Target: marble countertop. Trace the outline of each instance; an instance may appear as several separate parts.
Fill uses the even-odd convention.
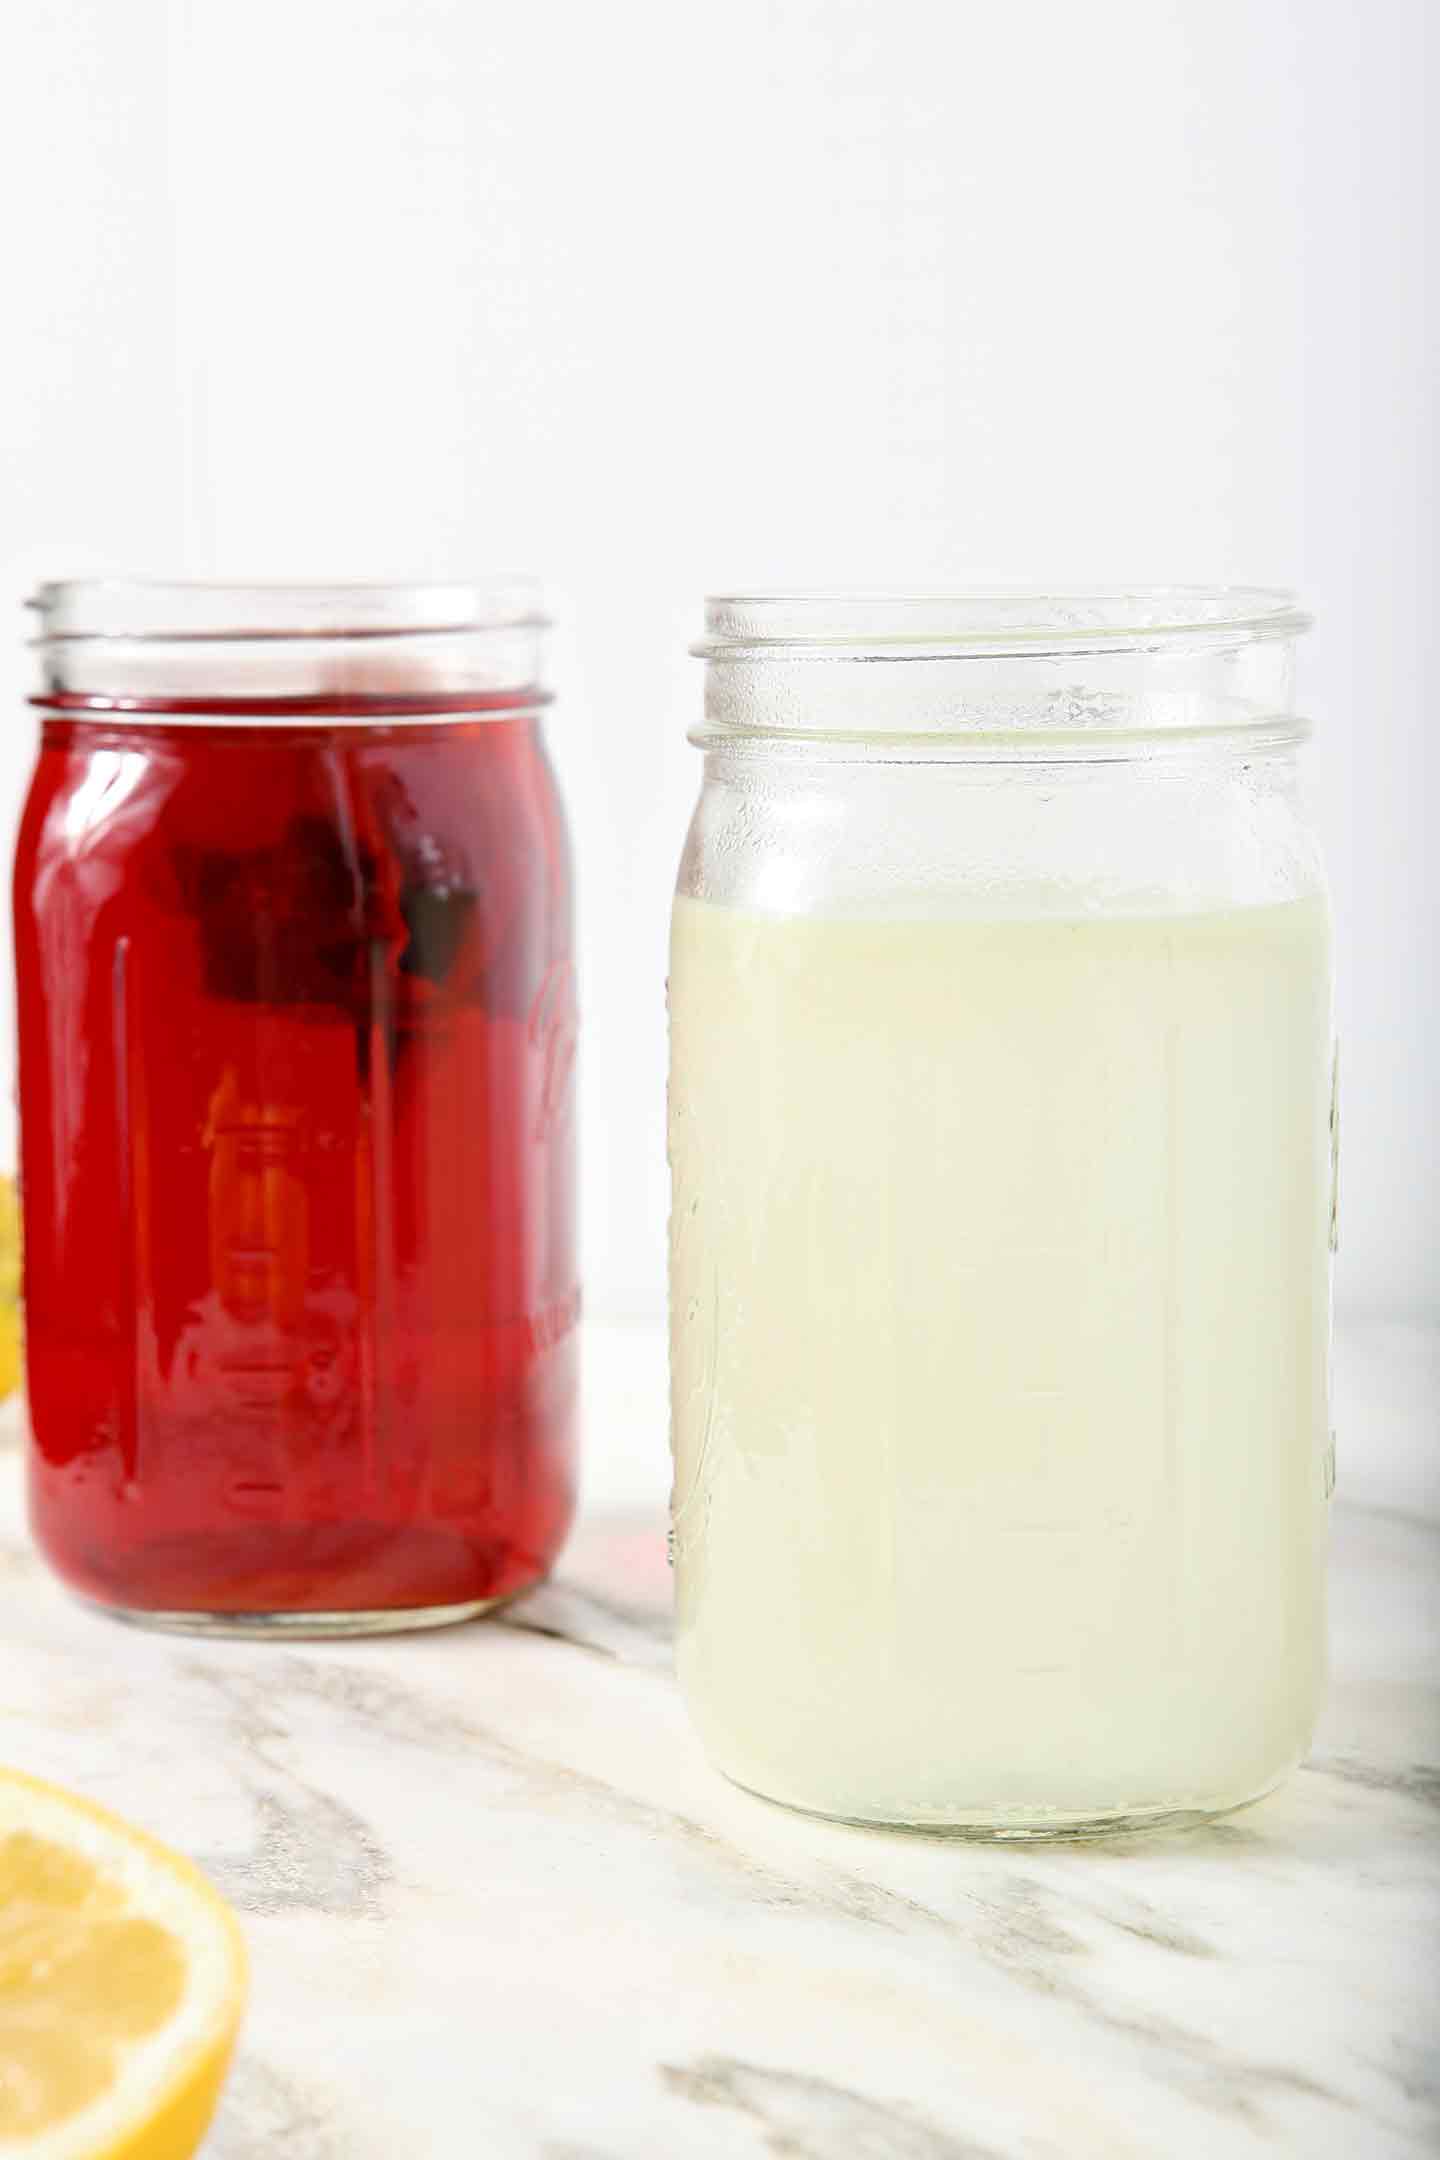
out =
[[[54,1586],[27,1548],[14,1432],[0,1449],[0,1756],[118,1808],[197,1857],[241,1909],[253,1953],[252,2013],[205,2160],[752,2160],[1239,2160],[1251,2155],[1420,2156],[1440,2147],[1440,1335],[1392,1326],[1352,1333],[1340,1343],[1341,1481],[1334,1514],[1333,1693],[1312,1761],[1280,1793],[1229,1821],[1197,1831],[1060,1847],[998,1847],[816,1824],[735,1791],[706,1768],[671,1681],[663,1530],[663,1352],[654,1329],[592,1330],[589,1351],[590,1492],[559,1577],[497,1620],[430,1636],[284,1648],[149,1637],[94,1618]]]

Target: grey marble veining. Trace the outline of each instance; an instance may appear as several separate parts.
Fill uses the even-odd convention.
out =
[[[737,1792],[708,1771],[685,1724],[669,1671],[668,1583],[659,1510],[591,1508],[556,1580],[492,1622],[431,1636],[352,1644],[210,1645],[120,1630],[68,1600],[28,1552],[15,1450],[0,1448],[0,1754],[123,1810],[198,1857],[243,1914],[255,1964],[252,2013],[206,2160],[634,2160],[782,2155],[817,2160],[1230,2160],[1252,2155],[1418,2156],[1440,2150],[1440,1523],[1433,1468],[1438,1338],[1393,1333],[1354,1347],[1341,1370],[1353,1462],[1335,1507],[1333,1694],[1310,1764],[1269,1801],[1210,1828],[1068,1846],[993,1847],[811,1822]],[[607,1395],[603,1344],[591,1424],[635,1395],[633,1371]]]

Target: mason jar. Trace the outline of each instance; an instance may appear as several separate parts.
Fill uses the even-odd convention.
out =
[[[578,1293],[573,1222],[571,876],[563,814],[542,741],[541,616],[530,586],[238,587],[97,582],[46,586],[39,595],[39,754],[19,836],[14,889],[32,1521],[42,1551],[71,1587],[122,1616],[195,1630],[357,1632],[432,1624],[478,1613],[546,1572],[572,1513]]]
[[[1298,794],[1292,653],[1307,620],[1287,595],[1257,590],[1152,590],[1110,594],[719,598],[708,603],[702,789],[678,876],[669,984],[674,1559],[680,1680],[700,1736],[718,1767],[753,1791],[827,1816],[1010,1836],[1065,1835],[1205,1817],[1257,1798],[1304,1755],[1322,1687],[1324,1547],[1332,1461],[1327,1397],[1333,1134],[1330,928],[1320,858]]]

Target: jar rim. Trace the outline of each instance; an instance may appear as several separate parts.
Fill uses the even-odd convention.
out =
[[[1310,628],[1312,619],[1289,589],[1252,586],[1145,585],[1041,588],[994,583],[976,587],[926,591],[830,590],[715,594],[705,601],[705,636],[690,647],[693,654],[709,661],[864,657],[868,659],[1039,657],[1066,653],[1212,649],[1274,639],[1292,639]]]
[[[72,579],[43,584],[29,602],[41,620],[34,640],[41,679],[31,702],[47,712],[282,724],[306,717],[335,725],[414,718],[502,716],[548,704],[542,666],[546,617],[537,580],[512,573],[475,581],[237,583],[117,577]]]
[[[27,603],[41,618],[35,645],[79,638],[162,641],[312,639],[450,634],[498,629],[540,629],[548,626],[538,581],[522,574],[505,574],[472,581],[222,581],[100,576],[42,582]]]

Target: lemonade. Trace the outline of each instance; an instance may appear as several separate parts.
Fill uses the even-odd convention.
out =
[[[840,1817],[1031,1828],[1209,1810],[1255,1795],[1305,1750],[1321,1683],[1327,1407],[1330,1010],[1327,912],[1319,898],[1205,913],[788,919],[681,897],[676,906],[671,967],[672,1344],[679,1667],[694,1718],[720,1767],[766,1793]]]

